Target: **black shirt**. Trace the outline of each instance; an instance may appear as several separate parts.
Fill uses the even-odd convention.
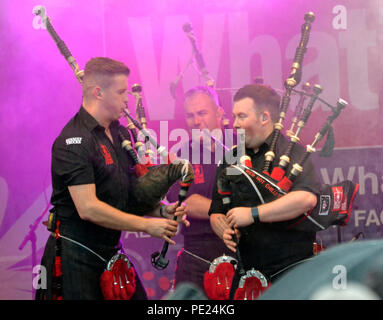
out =
[[[222,162],[223,154],[222,150],[216,153],[203,147],[203,143],[194,143],[190,140],[189,143],[182,146],[177,155],[183,158],[188,158],[192,166],[194,174],[194,180],[188,191],[188,197],[194,194],[198,194],[211,200],[214,183],[214,179],[218,165]],[[214,232],[212,231],[209,220],[187,217],[191,224],[189,227],[182,226],[181,232],[185,238],[185,242],[202,241],[213,239],[216,240],[218,239]],[[172,186],[167,194],[167,198],[169,201],[174,202],[178,200],[178,193],[180,189],[180,185],[177,183]]]
[[[284,221],[280,223],[265,223],[253,224],[244,228],[240,228],[241,235],[239,247],[246,270],[256,268],[270,276],[275,272],[295,262],[308,257],[312,255],[312,247],[315,236],[315,232],[304,232],[292,230],[287,230]],[[311,192],[315,194],[319,194],[319,183],[312,163],[309,158],[304,166],[303,172],[295,181],[290,191],[302,190]],[[252,150],[246,148],[246,154],[251,157],[253,169],[262,172],[264,164],[264,155],[269,149],[269,145],[271,141],[271,134],[262,146],[259,149],[256,153]],[[214,187],[212,203],[208,214],[219,213],[225,213],[224,207],[222,203],[222,199],[217,190],[217,180]],[[281,155],[283,155],[289,142],[283,135],[280,135],[276,146],[275,155],[273,166],[277,166]],[[298,144],[294,146],[293,153],[290,157],[290,164],[286,172],[289,172],[292,165],[300,161],[304,153],[304,149]],[[217,169],[216,180],[219,173],[229,164],[224,164]],[[241,204],[236,203],[236,199],[232,199],[235,207],[241,206]],[[260,205],[260,201],[255,200],[253,206]],[[253,198],[257,199],[256,194]]]
[[[130,172],[131,160],[125,150],[122,149],[119,135],[120,125],[118,121],[111,122],[110,129],[113,140],[113,144],[105,133],[105,128],[99,125],[97,121],[81,106],[78,113],[69,121],[55,141],[52,150],[52,184],[53,190],[51,201],[56,210],[59,217],[67,221],[76,221],[76,234],[81,233],[93,234],[100,236],[105,235],[104,240],[114,242],[119,239],[120,232],[97,226],[87,221],[81,220],[68,190],[68,186],[91,184],[96,184],[96,195],[98,199],[122,211],[128,211]]]

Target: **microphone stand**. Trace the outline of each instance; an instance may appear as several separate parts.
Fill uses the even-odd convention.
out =
[[[192,55],[185,67],[177,76],[175,80],[171,82],[169,86],[170,92],[173,98],[176,100],[176,90],[178,86],[180,80],[183,78],[184,74],[192,63],[193,63],[194,59],[193,54]]]
[[[184,75],[184,74],[189,67],[194,61],[197,65],[195,69],[196,69],[200,76],[204,78],[207,86],[212,87],[214,86],[214,80],[210,76],[205,66],[202,55],[196,44],[196,40],[193,33],[193,29],[190,23],[183,24],[183,30],[191,42],[192,48],[192,53],[191,57],[185,67],[178,75],[174,81],[170,83],[169,88],[170,86],[170,92],[173,98],[176,99],[176,94],[175,92],[179,82]]]
[[[21,252],[29,240],[31,243],[32,254],[31,257],[32,267],[32,272],[34,267],[35,265],[36,267],[37,257],[36,253],[37,251],[37,247],[36,245],[37,239],[35,231],[39,225],[42,219],[45,215],[49,209],[51,205],[49,202],[46,207],[40,216],[38,216],[34,222],[34,223],[29,226],[30,230],[29,231],[22,242],[18,248]],[[33,299],[35,293],[35,289],[33,286],[33,280],[32,283],[32,297]],[[32,281],[33,279],[33,272],[30,273],[32,273]]]

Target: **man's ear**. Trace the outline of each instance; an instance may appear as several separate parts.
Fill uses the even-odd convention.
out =
[[[261,117],[262,117],[261,119],[262,123],[266,124],[271,121],[271,116],[269,111],[266,110],[262,112]]]
[[[100,87],[99,86],[95,86],[92,90],[92,95],[95,99],[100,100],[102,99],[102,91]]]
[[[218,106],[217,109],[217,115],[219,119],[222,119],[224,115],[224,111],[222,107],[220,106]]]

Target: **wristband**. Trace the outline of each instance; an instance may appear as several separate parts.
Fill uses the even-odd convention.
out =
[[[259,211],[258,207],[252,207],[251,210],[251,214],[254,220],[254,223],[258,223],[260,222],[259,215]]]

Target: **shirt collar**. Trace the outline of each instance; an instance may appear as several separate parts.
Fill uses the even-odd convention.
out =
[[[91,115],[89,113],[82,105],[78,113],[78,115],[80,119],[84,125],[90,132],[97,128],[104,130],[105,130],[105,128],[99,124],[95,118]],[[116,120],[112,122],[110,126],[110,129],[115,129],[118,125],[119,127],[119,122],[120,121]]]
[[[269,148],[271,144],[273,136],[273,134],[274,130],[266,139],[262,146],[266,146],[264,147]]]
[[[262,154],[266,152],[270,149],[271,141],[272,143],[272,138],[273,134],[271,133],[266,139],[263,143],[259,148],[258,150],[248,149],[246,147],[246,154],[257,154],[259,152],[263,153]]]

